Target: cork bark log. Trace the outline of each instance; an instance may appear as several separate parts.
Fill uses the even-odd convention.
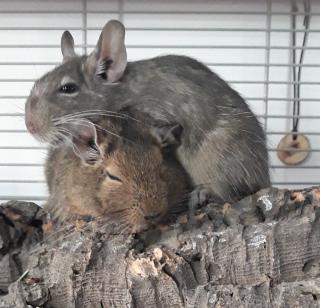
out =
[[[281,307],[320,307],[320,188],[312,188],[297,192],[270,188],[246,198],[235,204],[214,205],[210,204],[198,211],[194,222],[191,226],[185,216],[181,217],[176,224],[159,228],[145,233],[135,238],[120,234],[114,226],[94,221],[65,226],[60,231],[42,233],[49,228],[43,223],[44,212],[33,203],[11,202],[0,205],[0,307],[53,307],[57,308],[86,307]]]

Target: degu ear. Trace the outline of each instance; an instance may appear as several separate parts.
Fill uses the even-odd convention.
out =
[[[160,147],[160,148],[165,149],[174,148],[178,147],[181,143],[181,138],[183,131],[183,127],[179,124],[171,124],[173,125],[168,125],[157,127],[153,127],[151,131],[152,136],[153,136]]]
[[[101,33],[97,44],[95,49],[92,54],[88,56],[86,66],[90,74],[94,74],[98,75],[102,78],[111,83],[116,82],[122,77],[126,67],[127,63],[127,55],[125,45],[125,29],[122,23],[116,20],[110,20],[104,27]]]
[[[97,131],[95,126],[91,121],[86,121],[77,125],[72,125],[71,130],[72,136],[73,134],[72,144],[74,152],[84,162],[91,165],[98,161],[101,158],[102,152],[98,144]]]
[[[61,38],[61,50],[63,57],[63,61],[65,61],[75,56],[76,56],[76,54],[74,48],[74,40],[70,32],[68,31],[64,31]]]

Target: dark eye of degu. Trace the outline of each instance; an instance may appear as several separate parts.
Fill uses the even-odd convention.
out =
[[[121,182],[123,181],[119,178],[113,175],[107,171],[106,170],[106,174],[111,180],[119,182]]]
[[[61,93],[68,94],[72,94],[78,91],[78,86],[74,83],[68,83],[63,85],[59,88],[59,92]]]

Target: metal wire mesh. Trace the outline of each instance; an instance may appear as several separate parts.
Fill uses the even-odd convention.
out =
[[[298,11],[292,12],[291,1],[223,1],[121,1],[39,1],[35,0],[21,1],[1,1],[0,6],[0,200],[16,199],[33,200],[46,200],[46,189],[43,176],[43,162],[45,158],[45,147],[34,140],[26,131],[23,121],[23,106],[33,82],[45,72],[60,63],[60,36],[63,30],[68,29],[74,34],[76,41],[76,50],[80,53],[90,52],[94,46],[103,24],[111,18],[121,19],[125,24],[127,31],[126,43],[130,60],[146,58],[166,53],[184,54],[198,58],[225,79],[244,96],[263,124],[267,134],[273,185],[281,187],[299,187],[320,184],[320,129],[318,124],[320,117],[319,93],[320,59],[320,4],[313,3],[310,14],[311,24],[308,30],[309,38],[306,46],[299,45],[305,30],[302,23],[305,14],[302,9],[302,1],[297,1]],[[291,124],[293,118],[300,118],[299,130],[309,138],[312,147],[310,157],[300,165],[288,167],[277,158],[277,145],[282,136],[291,133]],[[299,85],[301,90],[300,102],[301,106],[300,115],[293,115],[293,85]],[[303,64],[293,63],[291,58],[292,50],[305,51],[305,60]],[[292,79],[291,67],[302,67],[302,78],[299,82]],[[292,30],[290,22],[293,13],[297,18],[297,28]],[[297,46],[292,45],[291,36],[294,31],[297,37]]]

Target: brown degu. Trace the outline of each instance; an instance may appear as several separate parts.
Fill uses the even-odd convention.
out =
[[[174,152],[181,134],[181,128],[177,126],[162,128],[158,130],[147,131],[144,126],[131,120],[120,119],[106,120],[98,121],[95,125],[88,121],[69,125],[68,129],[72,136],[72,142],[74,149],[70,146],[52,147],[49,151],[46,167],[46,176],[50,195],[46,207],[55,221],[62,222],[69,219],[87,216],[95,218],[110,219],[120,224],[121,228],[132,233],[139,232],[159,222],[172,212],[179,212],[185,205],[190,188],[188,176],[182,167],[175,158]]]
[[[87,119],[94,114],[103,117],[105,113],[118,113],[122,108],[130,106],[135,110],[144,112],[156,122],[161,122],[163,126],[179,124],[183,129],[181,144],[177,150],[177,156],[179,161],[190,176],[193,186],[207,189],[212,194],[226,201],[238,199],[270,185],[268,163],[268,156],[265,137],[262,127],[242,97],[223,80],[204,65],[194,59],[183,56],[170,55],[134,62],[127,62],[125,43],[125,27],[118,21],[112,20],[107,23],[103,29],[94,51],[90,55],[78,56],[74,50],[74,41],[68,30],[62,35],[61,44],[63,63],[36,81],[26,104],[26,127],[38,139],[49,143],[57,139],[60,134],[64,134],[70,117]]]

